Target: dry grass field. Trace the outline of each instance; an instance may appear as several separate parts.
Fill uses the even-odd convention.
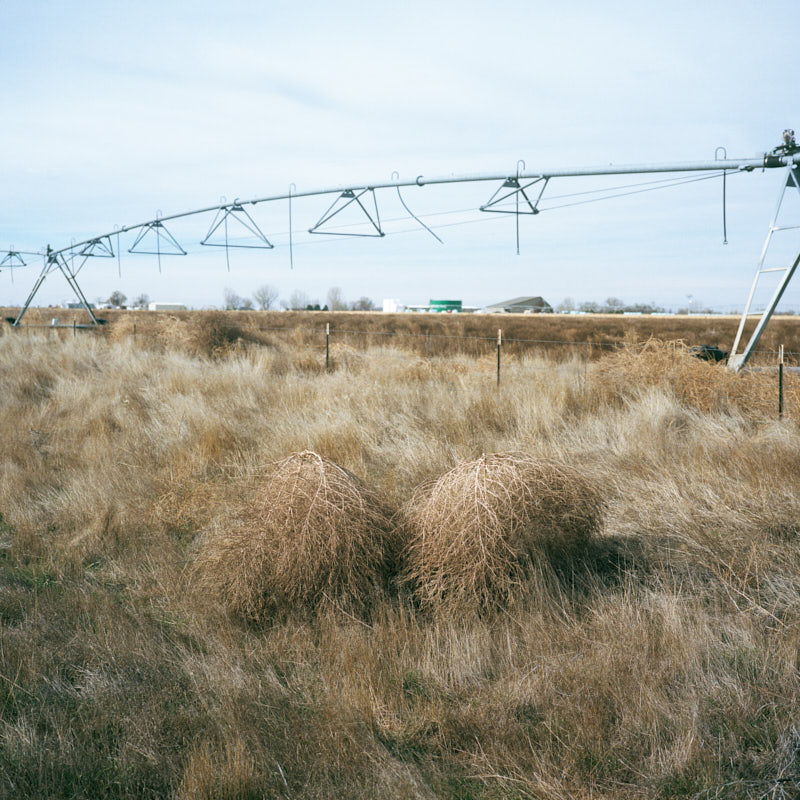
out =
[[[639,344],[592,353],[538,348],[504,354],[502,384],[496,387],[492,343],[472,353],[448,344],[450,335],[493,335],[469,320],[417,320],[412,347],[371,329],[360,341],[335,341],[329,372],[317,330],[325,315],[272,314],[287,330],[255,330],[258,316],[137,316],[111,315],[102,335],[1,330],[0,343],[0,797],[64,798],[589,798],[796,797],[800,781],[800,376],[786,376],[786,415],[778,421],[775,372],[734,375],[690,356],[682,345],[649,341],[652,331],[592,329],[581,319],[517,320],[525,327],[518,338]],[[730,346],[726,321],[706,318],[690,333],[663,329],[660,339]],[[770,334],[797,350],[790,321]],[[377,324],[382,315],[351,316],[348,326]],[[439,352],[428,352],[428,333],[441,334]]]
[[[135,333],[137,340],[194,350],[223,346],[235,327],[235,338],[275,345],[324,347],[326,323],[330,325],[331,344],[344,349],[380,347],[408,350],[426,357],[457,355],[483,356],[492,352],[501,328],[507,354],[519,356],[543,355],[565,361],[575,356],[592,360],[620,345],[639,345],[654,338],[664,341],[681,341],[688,345],[714,345],[729,351],[739,322],[738,317],[717,315],[665,316],[602,314],[585,315],[457,314],[393,314],[354,312],[210,311],[164,312],[101,310],[96,314],[107,323],[100,333],[126,337]],[[772,319],[759,343],[760,361],[775,364],[775,353],[782,344],[794,363],[800,362],[800,317],[777,316]],[[23,325],[48,326],[54,317],[64,326],[89,321],[84,311],[32,307],[23,318]],[[2,309],[3,318],[15,318],[20,309]],[[747,334],[755,327],[755,318],[748,323]],[[193,329],[200,326],[203,332],[199,337]]]

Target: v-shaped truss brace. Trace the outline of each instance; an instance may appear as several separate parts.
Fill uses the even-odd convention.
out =
[[[545,191],[549,178],[541,177],[533,180],[523,186],[518,177],[509,177],[495,192],[489,200],[480,207],[480,211],[496,213],[535,215],[539,213],[538,205]],[[535,202],[530,199],[526,190],[541,182],[541,187]],[[514,197],[515,203],[515,208],[501,208],[497,206]],[[524,204],[520,204],[520,198],[524,198]]]
[[[205,237],[199,244],[207,246],[230,247],[253,249],[273,249],[274,247],[244,207],[239,202],[219,209]],[[229,238],[229,220],[235,222],[239,231],[243,229],[248,232],[250,238],[247,242]],[[218,234],[220,227],[223,241],[212,241],[212,237]]]
[[[12,248],[8,250],[0,262],[0,270],[5,267],[9,269],[13,272],[14,267],[23,267],[27,265],[20,252],[14,250],[12,245]]]
[[[109,236],[103,236],[91,240],[86,243],[76,252],[71,252],[70,257],[70,261],[73,265],[76,258],[82,259],[77,269],[71,269],[72,275],[77,275],[86,263],[89,258],[97,257],[100,258],[115,258],[114,250]]]
[[[779,266],[767,266],[766,260],[772,238],[777,233],[800,229],[800,218],[793,225],[778,224],[781,208],[787,189],[800,192],[800,167],[794,165],[786,168],[785,179],[782,184],[775,212],[769,228],[746,304],[728,360],[728,368],[737,373],[747,363],[785,290],[800,263],[800,251],[794,258],[792,263]],[[737,352],[748,317],[753,316],[750,312],[756,290],[761,278],[769,274],[781,275],[780,280],[767,306],[763,312],[749,340],[741,353]]]
[[[484,205],[480,206],[480,210],[484,212],[511,214],[515,215],[516,235],[516,254],[520,255],[519,215],[535,215],[539,213],[538,205],[548,184],[549,178],[545,177],[536,178],[523,186],[520,182],[519,175],[507,178]],[[531,200],[526,191],[529,187],[542,183],[536,201]],[[514,197],[514,208],[501,208],[500,205]],[[525,199],[521,209],[520,198]]]
[[[78,251],[77,256],[108,258],[114,258],[115,254],[111,242],[110,237],[104,236],[89,241]]]
[[[200,244],[206,246],[225,247],[227,269],[230,270],[229,248],[260,249],[271,249],[275,248],[250,215],[239,202],[235,202],[231,205],[223,207],[218,210],[206,235]],[[234,222],[239,232],[247,231],[248,240],[229,239],[229,219]],[[221,233],[223,241],[212,241],[213,236],[219,237]]]
[[[161,272],[161,255],[187,255],[187,253],[167,229],[159,219],[142,225],[140,232],[127,252],[133,253],[157,255],[159,272]],[[147,247],[156,249],[144,249]]]
[[[381,237],[385,236],[381,226],[375,191],[372,187],[360,189],[347,189],[340,194],[313,227],[309,229],[309,234],[321,234],[360,237]],[[375,232],[365,233],[350,233],[342,231],[321,230],[322,226],[326,225],[332,218],[339,214],[354,203],[359,207]],[[360,199],[368,192],[372,194],[372,198],[374,209],[374,217]]]

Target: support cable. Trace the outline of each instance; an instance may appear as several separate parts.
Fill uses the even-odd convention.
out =
[[[639,194],[691,183],[700,182],[716,178],[717,174],[712,174],[700,177],[687,178],[671,182],[672,183],[626,192],[622,192],[597,198],[545,207],[539,209],[540,212],[549,211],[596,202]]]

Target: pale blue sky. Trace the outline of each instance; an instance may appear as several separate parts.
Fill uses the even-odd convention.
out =
[[[59,247],[121,226],[219,202],[282,193],[293,180],[298,190],[387,179],[395,169],[403,176],[512,171],[521,157],[529,168],[712,159],[719,144],[733,157],[752,157],[778,144],[783,127],[800,127],[793,4],[787,1],[634,3],[444,2],[365,3],[55,2],[1,0],[0,95],[5,118],[0,125],[0,250]],[[684,306],[687,294],[719,309],[743,304],[781,183],[777,172],[755,172],[728,180],[728,242],[722,246],[721,181],[715,180],[521,219],[522,255],[515,255],[513,218],[473,213],[425,218],[428,225],[482,218],[481,222],[438,229],[444,246],[421,230],[376,240],[303,236],[332,201],[327,196],[294,203],[294,270],[289,270],[287,204],[260,205],[250,211],[277,246],[273,251],[232,251],[230,274],[222,250],[198,247],[212,218],[179,223],[172,229],[191,255],[164,259],[160,275],[153,257],[123,253],[120,278],[116,261],[90,260],[79,279],[90,300],[115,290],[201,306],[220,304],[225,286],[245,296],[264,283],[274,284],[284,298],[297,289],[323,301],[330,286],[341,286],[346,297],[397,297],[409,303],[450,296],[476,306],[523,294],[602,301],[607,297]],[[408,189],[403,196],[416,213],[476,209],[497,187],[481,184],[448,188]],[[0,304],[23,301],[39,270],[36,266],[0,275]],[[36,300],[55,304],[71,295],[64,281],[53,275]],[[395,194],[378,193],[382,218],[405,216]],[[605,184],[553,181],[548,196]],[[414,222],[388,222],[390,232],[414,229]],[[800,291],[790,290],[786,303],[800,307]]]

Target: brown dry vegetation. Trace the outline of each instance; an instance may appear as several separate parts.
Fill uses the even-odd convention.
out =
[[[798,377],[787,376],[787,416],[777,421],[774,372],[734,378],[716,366],[694,361],[682,348],[650,344],[642,354],[631,348],[588,364],[581,358],[518,357],[504,362],[503,385],[495,388],[492,352],[439,359],[391,348],[342,350],[328,374],[321,351],[304,340],[201,348],[121,337],[51,336],[35,332],[0,335],[0,515],[0,797],[541,798],[748,797],[797,795],[800,770],[800,450]],[[337,601],[318,605],[313,588],[283,599],[279,615],[264,604],[255,622],[227,609],[225,593],[199,580],[206,545],[220,532],[235,535],[245,507],[274,525],[262,477],[305,449],[319,453],[324,470],[343,477],[341,512],[323,514],[314,534],[329,542],[347,514],[360,525],[356,507],[399,509],[453,470],[488,453],[517,453],[598,488],[605,512],[598,531],[570,555],[536,557],[536,567],[514,574],[514,602],[457,614],[438,614],[434,601],[421,608],[399,582],[377,590],[368,609]],[[386,553],[379,547],[351,563],[374,568]],[[285,555],[302,553],[288,537]],[[252,563],[243,552],[242,580]]]
[[[438,479],[418,488],[404,509],[404,577],[417,601],[430,612],[462,617],[479,610],[513,607],[517,595],[527,589],[540,559],[572,560],[601,525],[602,502],[598,489],[577,470],[557,463],[539,461],[523,454],[484,454],[477,460],[460,463]]]
[[[688,345],[710,344],[729,351],[735,336],[739,317],[716,315],[668,316],[521,314],[394,314],[349,312],[204,311],[167,312],[104,310],[100,313],[107,324],[99,332],[114,337],[134,335],[141,344],[158,343],[210,352],[237,340],[261,342],[275,347],[324,349],[326,324],[330,324],[331,344],[357,350],[387,346],[411,351],[426,357],[462,354],[478,356],[492,354],[499,328],[503,331],[506,354],[519,356],[542,355],[567,361],[575,355],[594,360],[621,344],[632,345],[650,340],[681,341]],[[782,344],[795,364],[800,358],[800,318],[791,315],[772,318],[759,344],[760,360],[774,365],[777,348]],[[82,311],[32,308],[25,315],[23,325],[48,325],[54,315],[65,325],[89,320]],[[224,342],[208,340],[222,320],[229,331]],[[15,317],[19,309],[4,309],[3,318]],[[748,323],[747,334],[755,327],[755,318]]]
[[[391,518],[378,499],[358,478],[331,461],[307,450],[268,466],[265,473],[243,481],[234,498],[217,509],[210,532],[205,537],[195,563],[198,588],[219,600],[231,612],[257,621],[282,611],[317,612],[322,604],[333,603],[357,610],[380,602],[395,565]]]

